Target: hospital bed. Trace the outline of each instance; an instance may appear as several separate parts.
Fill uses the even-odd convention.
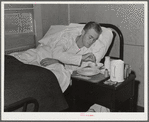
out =
[[[63,93],[58,83],[58,81],[56,77],[50,70],[37,66],[23,63],[13,57],[9,55],[5,55],[5,60],[4,91],[4,110],[5,112],[16,111],[20,111],[47,112],[59,112],[64,110],[68,108],[68,105]],[[112,42],[105,56],[109,54],[112,48],[112,46],[117,35],[120,41],[119,56],[114,58],[119,58],[123,60],[123,36],[121,32],[118,27],[114,26],[116,25],[100,23],[101,26],[112,29],[113,37]],[[104,62],[104,59],[100,62]]]

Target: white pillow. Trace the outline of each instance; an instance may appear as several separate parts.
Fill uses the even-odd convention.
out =
[[[102,32],[98,39],[98,41],[99,41],[104,44],[105,48],[106,47],[105,51],[107,52],[108,49],[111,43],[113,38],[113,34],[111,29],[110,28],[100,27],[102,28]]]
[[[67,25],[52,25],[49,29],[45,35],[39,42],[40,43],[46,45],[50,43],[51,42],[51,38],[55,37],[53,38],[56,39],[56,37],[59,38],[55,35],[59,35],[60,37],[60,33],[66,29],[77,29],[81,31],[79,32],[81,32],[83,28],[85,25],[85,24],[70,23],[67,27]],[[98,39],[98,41],[104,45],[106,47],[105,49],[106,53],[112,41],[113,36],[112,31],[110,28],[100,27],[102,28],[102,32]],[[53,39],[52,40],[53,42]]]

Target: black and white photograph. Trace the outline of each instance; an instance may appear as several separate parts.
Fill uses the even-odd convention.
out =
[[[148,5],[147,1],[80,1],[36,1],[2,1],[1,4],[1,119],[4,120],[99,120],[127,120],[132,121],[136,120],[140,121],[148,119],[148,33]]]

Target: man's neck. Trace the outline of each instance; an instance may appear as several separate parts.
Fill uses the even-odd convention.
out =
[[[82,40],[82,36],[80,35],[81,36],[77,36],[76,41],[77,46],[80,48],[82,48],[84,46]]]

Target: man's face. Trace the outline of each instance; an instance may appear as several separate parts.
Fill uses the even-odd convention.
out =
[[[82,39],[83,45],[87,48],[88,48],[98,39],[99,35],[94,29],[89,29],[85,34],[85,32],[83,29],[82,35]]]

